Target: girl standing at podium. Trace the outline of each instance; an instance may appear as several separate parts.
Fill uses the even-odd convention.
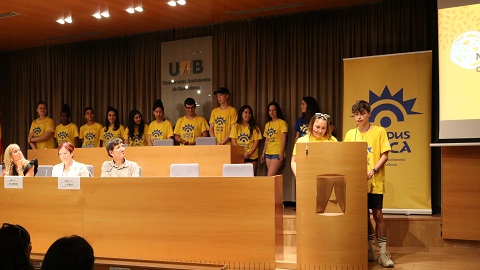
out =
[[[297,143],[307,143],[306,150],[306,154],[308,154],[308,143],[310,142],[314,143],[321,142],[337,142],[337,140],[331,133],[331,129],[328,120],[331,117],[327,114],[319,113],[315,113],[309,122],[307,129],[306,135],[298,139],[295,144],[293,149],[291,163],[292,172],[296,177],[296,147]]]

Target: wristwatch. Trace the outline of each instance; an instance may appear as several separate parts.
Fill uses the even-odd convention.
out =
[[[374,175],[377,171],[374,166],[372,169],[374,173]]]

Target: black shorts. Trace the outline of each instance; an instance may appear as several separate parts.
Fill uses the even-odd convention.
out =
[[[383,194],[376,194],[368,193],[368,209],[383,209]]]
[[[258,158],[254,159],[244,159],[244,163],[258,162]]]

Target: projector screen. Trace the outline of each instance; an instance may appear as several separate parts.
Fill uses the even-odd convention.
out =
[[[438,23],[439,57],[439,139],[480,139],[480,39],[480,0],[438,0]]]

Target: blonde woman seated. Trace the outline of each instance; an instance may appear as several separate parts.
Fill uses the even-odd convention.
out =
[[[54,166],[52,172],[52,177],[71,176],[76,176],[89,177],[90,175],[89,171],[85,164],[77,162],[73,160],[74,154],[74,146],[70,142],[66,142],[61,144],[58,148],[58,156],[62,162]]]
[[[301,137],[297,140],[292,152],[291,167],[294,174],[296,177],[296,144],[299,143],[307,143],[311,142],[315,143],[320,142],[337,142],[337,139],[331,135],[331,129],[329,125],[328,118],[330,117],[328,114],[316,113],[311,119],[308,126],[308,130],[305,136]]]
[[[11,144],[5,149],[4,160],[2,167],[2,171],[0,176],[27,176],[31,177],[35,176],[38,167],[38,163],[36,159],[30,161],[25,159],[22,152],[20,148],[17,144]]]

